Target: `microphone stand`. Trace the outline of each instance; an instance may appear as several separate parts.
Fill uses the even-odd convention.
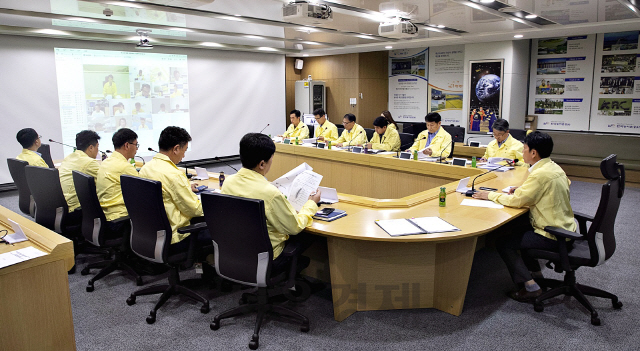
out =
[[[442,156],[447,147],[452,144],[453,140],[453,138],[442,151],[438,159],[438,163],[442,163]]]
[[[220,158],[221,157],[216,156],[214,159],[218,161],[223,163],[229,167],[233,169],[237,172],[239,171],[234,167],[232,166],[231,165]]]
[[[270,124],[267,124],[259,133],[261,134]]]
[[[349,148],[351,147],[350,145],[353,140],[361,134],[362,134],[363,131],[361,130],[357,135],[350,140],[347,146],[347,149],[350,150]]]
[[[73,148],[74,153],[77,149],[76,147],[66,144],[65,144],[61,142],[55,141],[51,139],[48,139],[49,142],[57,143],[58,144],[69,147]]]
[[[479,175],[474,178],[472,182],[472,186],[471,190],[469,190],[464,194],[468,197],[470,197],[476,192],[475,187],[475,180],[480,177],[487,174],[497,170],[504,167],[509,166],[511,165],[509,164],[505,164],[505,165],[497,167],[493,169]],[[516,159],[515,158],[513,164],[517,163],[519,161]]]

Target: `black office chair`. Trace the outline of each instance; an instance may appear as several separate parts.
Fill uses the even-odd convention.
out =
[[[19,199],[19,207],[22,212],[33,217],[35,216],[35,203],[27,182],[25,172],[25,167],[28,166],[28,162],[12,158],[7,158],[8,167],[13,180],[18,190]]]
[[[575,271],[582,266],[594,267],[602,264],[612,256],[616,247],[614,227],[616,217],[625,186],[625,166],[616,162],[617,156],[613,154],[603,160],[600,165],[601,173],[609,181],[603,185],[599,204],[595,216],[574,212],[575,217],[579,224],[579,233],[571,232],[555,227],[545,227],[545,230],[558,238],[558,252],[530,249],[525,252],[532,258],[546,259],[553,263],[555,271],[565,272],[564,281],[544,279],[541,284],[552,289],[545,292],[534,301],[534,310],[541,313],[544,308],[543,301],[562,294],[575,297],[591,314],[591,323],[599,326],[601,322],[597,312],[586,298],[585,295],[611,299],[613,308],[618,309],[623,307],[617,296],[608,292],[595,288],[576,283]],[[570,251],[565,243],[566,238],[575,240]],[[587,231],[587,222],[591,223]]]
[[[135,278],[138,286],[143,284],[142,277],[128,264],[127,256],[130,251],[129,242],[131,227],[129,221],[129,217],[120,218],[111,222],[107,221],[97,196],[95,180],[93,177],[78,171],[73,171],[72,173],[74,184],[78,198],[82,208],[82,220],[81,231],[86,242],[96,247],[109,249],[115,251],[114,259],[89,264],[81,270],[81,274],[85,275],[89,274],[92,268],[102,268],[94,277],[90,279],[86,288],[86,292],[93,292],[95,280],[96,281],[116,270],[123,270]],[[122,229],[117,232],[111,230],[110,224],[117,224],[122,222]]]
[[[338,129],[338,136],[341,136],[344,130],[344,127],[340,127],[336,128]]]
[[[412,146],[412,143],[414,139],[412,134],[406,133],[399,133],[400,139],[401,147],[406,149]]]
[[[464,127],[456,126],[451,125],[449,126],[442,125],[442,128],[450,134],[454,143],[458,142],[463,143],[464,143],[464,138],[466,129]]]
[[[55,166],[52,160],[50,149],[50,145],[48,144],[40,144],[42,145],[38,148],[37,152],[41,154],[41,156],[49,168],[55,168]]]
[[[510,129],[509,132],[514,139],[521,141],[519,142],[523,142],[526,136],[526,130],[522,129]]]
[[[375,132],[375,129],[368,128],[364,128],[367,137],[367,141],[370,141],[372,138]]]
[[[257,311],[256,325],[248,347],[255,350],[259,345],[259,332],[265,313],[274,312],[292,319],[301,324],[300,331],[309,332],[309,320],[304,316],[283,306],[269,303],[269,296],[286,292],[285,296],[291,300],[298,301],[306,299],[310,294],[310,287],[296,279],[297,272],[304,268],[297,266],[301,246],[288,242],[281,255],[291,258],[291,264],[285,271],[277,272],[272,271],[273,251],[266,225],[264,201],[212,193],[201,195],[205,220],[209,228],[216,228],[211,233],[215,250],[216,270],[220,277],[246,285],[257,287],[257,301],[249,301],[248,296],[244,294],[240,304],[247,304],[226,311],[216,316],[210,326],[213,331],[219,329],[221,320],[242,314]],[[296,293],[293,297],[289,289],[295,286]]]
[[[146,319],[147,323],[151,324],[155,323],[157,310],[173,295],[181,294],[203,304],[200,310],[203,313],[208,313],[210,309],[208,300],[190,289],[184,286],[180,279],[179,272],[181,266],[188,267],[192,265],[195,254],[197,241],[193,238],[197,231],[207,226],[203,223],[182,228],[178,232],[185,233],[191,233],[191,235],[183,240],[189,240],[189,246],[187,251],[175,250],[175,246],[171,245],[172,231],[164,206],[162,194],[162,186],[160,182],[127,175],[121,175],[121,186],[126,208],[129,214],[132,228],[130,240],[132,251],[144,259],[152,262],[164,264],[170,268],[168,280],[168,284],[158,284],[134,291],[126,301],[129,306],[135,304],[137,296],[149,295],[161,293],[160,298]]]
[[[307,126],[309,130],[309,138],[313,138],[314,136],[314,127],[316,126],[307,124]]]
[[[424,122],[420,122],[418,123],[404,123],[405,127],[404,128],[404,132],[413,134],[413,138],[416,139],[421,132],[427,129],[426,127],[426,123]],[[411,127],[407,127],[408,124]]]

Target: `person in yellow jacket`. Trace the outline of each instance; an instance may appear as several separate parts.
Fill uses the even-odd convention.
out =
[[[375,119],[373,125],[374,123],[375,132],[371,139],[369,143],[365,144],[367,148],[372,149],[388,151],[399,151],[401,144],[399,135],[397,131],[393,129],[388,128],[388,120],[384,117],[380,116]]]
[[[67,203],[70,214],[81,206],[75,188],[73,178],[72,171],[79,171],[95,178],[97,177],[99,165],[96,159],[99,152],[99,142],[100,136],[94,131],[88,130],[84,130],[76,134],[76,150],[72,153],[65,157],[58,169],[62,190]]]
[[[315,129],[314,133],[314,137],[318,139],[318,141],[330,141],[334,142],[339,138],[337,126],[331,122],[327,120],[325,111],[320,108],[313,111],[314,117],[318,124]]]
[[[179,247],[173,248],[180,250],[188,247],[188,241],[183,240],[189,237],[190,233],[180,234],[177,230],[182,227],[190,225],[193,218],[204,216],[200,199],[195,195],[197,184],[191,184],[183,171],[176,166],[184,157],[188,148],[188,144],[192,139],[188,132],[182,128],[174,126],[168,126],[161,132],[158,143],[159,151],[153,158],[142,167],[139,173],[141,177],[161,182],[163,199],[166,213],[172,229],[172,237],[171,244],[175,245],[180,243]],[[211,238],[207,230],[199,232],[197,239],[201,245],[211,244]]]
[[[48,166],[44,160],[41,156],[42,155],[36,151],[40,148],[41,144],[41,137],[34,129],[30,128],[23,128],[16,134],[16,138],[23,148],[22,152],[15,158],[22,161],[28,162],[29,165],[41,167],[48,168]]]
[[[135,167],[129,160],[135,157],[139,146],[137,139],[138,135],[130,129],[123,128],[114,133],[112,140],[114,147],[114,152],[105,160],[101,164],[98,171],[96,186],[97,193],[100,204],[107,220],[112,221],[127,216],[128,214],[124,201],[121,188],[120,176],[124,175],[139,176],[138,172]],[[117,232],[117,228],[111,228],[113,232]]]
[[[103,95],[106,97],[111,95],[114,99],[117,95],[117,88],[113,75],[108,75],[106,78],[105,82],[103,85]]]
[[[222,193],[247,198],[264,200],[267,229],[273,249],[273,271],[279,271],[290,258],[280,254],[291,236],[296,236],[294,240],[301,241],[304,250],[309,238],[301,238],[298,234],[313,223],[312,217],[317,211],[321,195],[319,189],[311,196],[298,213],[284,195],[266,179],[266,175],[269,171],[273,162],[273,156],[275,152],[275,146],[268,136],[258,133],[248,133],[240,140],[240,156],[242,167],[237,174],[232,175],[227,178],[222,189]]]
[[[352,114],[348,113],[343,117],[343,123],[344,129],[341,136],[336,140],[336,146],[340,147],[345,146],[350,146],[361,145],[367,142],[367,138],[366,133],[363,127],[356,123],[356,116]]]
[[[509,294],[513,299],[523,302],[530,301],[541,294],[541,289],[534,279],[543,278],[538,261],[529,257],[525,253],[524,249],[539,249],[551,251],[558,251],[557,238],[543,229],[547,226],[558,227],[572,232],[576,230],[576,226],[570,202],[570,182],[562,168],[549,158],[553,149],[553,140],[549,135],[538,131],[534,131],[525,137],[523,154],[524,162],[531,165],[528,176],[522,185],[509,193],[479,191],[474,194],[474,198],[488,200],[510,207],[521,208],[525,207],[529,208],[529,222],[522,226],[514,233],[496,243],[497,248],[508,268],[514,284],[524,284],[523,288]],[[518,254],[519,249],[522,253]]]
[[[441,127],[441,117],[438,113],[434,112],[426,115],[425,118],[427,129],[419,134],[418,135],[414,143],[407,151],[411,152],[423,150],[422,153],[429,156],[447,158],[450,154],[452,146],[452,139],[449,133]]]
[[[398,131],[397,125],[390,112],[386,110],[384,111],[382,111],[381,116],[386,118],[389,123],[388,128]]]
[[[518,160],[523,161],[523,151],[524,145],[519,141],[512,137],[509,132],[509,123],[504,119],[497,119],[492,126],[493,131],[493,135],[495,139],[490,142],[487,147],[484,155],[480,160],[481,162],[485,162],[491,157],[497,157],[508,158],[512,160],[518,159]],[[521,162],[518,164],[522,165],[525,163]]]
[[[309,129],[306,124],[301,122],[301,112],[298,110],[292,110],[289,117],[291,123],[286,131],[281,137],[288,138],[294,138],[298,137],[300,142],[304,139],[309,138]]]

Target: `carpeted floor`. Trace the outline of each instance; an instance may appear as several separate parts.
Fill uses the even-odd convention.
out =
[[[588,313],[573,299],[554,298],[541,314],[534,312],[531,305],[518,303],[507,298],[504,293],[512,287],[506,268],[495,250],[482,248],[475,256],[462,316],[456,317],[436,310],[428,309],[358,312],[341,322],[334,321],[330,289],[326,288],[303,303],[295,305],[295,309],[311,319],[311,331],[305,335],[296,326],[271,319],[263,324],[259,350],[491,350],[533,349],[572,350],[638,350],[640,341],[640,305],[638,288],[640,259],[640,244],[636,230],[640,225],[637,206],[640,201],[640,189],[628,188],[622,201],[616,224],[617,252],[601,267],[580,269],[577,274],[578,282],[603,288],[617,294],[625,307],[615,311],[608,300],[589,298],[600,314],[602,326],[597,327],[590,325]],[[209,298],[211,306],[210,314],[201,314],[198,305],[185,298],[173,298],[158,312],[156,324],[148,325],[144,320],[158,296],[139,297],[135,305],[128,307],[124,300],[137,288],[133,280],[121,274],[113,274],[97,282],[93,293],[84,292],[88,277],[77,273],[69,277],[77,346],[77,350],[245,350],[253,330],[254,315],[223,321],[219,331],[211,331],[208,326],[214,315],[236,305],[241,293],[237,288],[228,293],[202,288],[198,290]],[[593,214],[599,201],[600,185],[575,181],[571,186],[573,210]],[[0,204],[19,213],[16,192],[0,193]],[[144,276],[146,284],[164,280],[165,275],[154,277]],[[183,277],[195,277],[195,272],[183,272]],[[547,270],[545,276],[558,276]]]

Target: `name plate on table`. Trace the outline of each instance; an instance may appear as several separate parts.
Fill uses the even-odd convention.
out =
[[[474,141],[470,141],[469,144],[470,147],[480,147],[480,142]]]
[[[401,159],[411,159],[412,157],[411,153],[409,152],[400,152],[399,157]]]
[[[321,142],[318,142],[316,147],[320,149],[324,149],[326,144]]]
[[[460,166],[465,167],[466,165],[467,160],[463,158],[453,158],[452,163],[452,165]]]
[[[287,138],[285,138],[283,142],[285,143],[283,144],[291,144],[291,139]]]
[[[362,147],[354,146],[353,148],[352,146],[351,152],[356,153],[362,153],[363,148]]]

